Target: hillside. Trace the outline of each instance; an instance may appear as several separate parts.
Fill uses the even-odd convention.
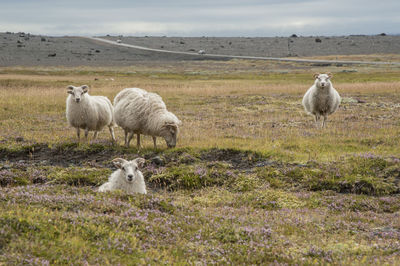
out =
[[[245,55],[252,56],[285,57],[304,57],[338,55],[400,54],[400,36],[380,36],[354,36],[332,37],[297,37],[239,38],[202,37],[192,38],[170,37],[105,37],[112,40],[120,39],[125,43],[160,49],[188,52],[196,52],[200,50],[205,50],[207,54]],[[181,55],[146,51],[106,44],[81,37],[54,37],[33,35],[26,33],[9,33],[0,33],[0,66],[126,66],[142,62],[165,62],[211,60],[217,60],[206,55]]]

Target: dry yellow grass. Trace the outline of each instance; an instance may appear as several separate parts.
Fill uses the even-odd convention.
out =
[[[367,103],[344,103],[336,113],[330,117],[326,128],[322,130],[316,129],[311,117],[305,114],[301,105],[302,96],[313,82],[309,72],[274,75],[269,74],[250,77],[245,74],[233,73],[225,75],[217,72],[214,76],[205,75],[189,76],[176,70],[176,74],[170,70],[159,76],[151,72],[147,74],[126,74],[128,69],[115,69],[106,76],[101,76],[103,69],[85,69],[80,72],[64,69],[56,69],[56,73],[49,72],[15,73],[17,69],[7,70],[14,73],[0,75],[0,99],[1,137],[7,139],[12,139],[16,136],[21,136],[26,140],[37,142],[55,143],[75,140],[74,130],[68,127],[65,117],[65,100],[67,96],[65,88],[68,84],[80,85],[85,84],[91,85],[91,95],[105,95],[111,99],[124,87],[138,87],[158,93],[163,97],[169,109],[183,121],[178,143],[179,148],[185,146],[206,148],[211,147],[248,149],[266,152],[285,159],[298,160],[318,159],[323,160],[335,159],[347,153],[359,153],[371,151],[385,155],[398,154],[399,117],[400,99],[399,93],[400,83],[395,77],[396,72],[378,73],[340,73],[332,80],[342,97],[351,97],[365,101]],[[109,136],[107,130],[100,133],[100,139],[108,140]],[[117,129],[117,138],[122,143],[122,131]],[[146,137],[144,145],[151,147],[151,139]]]

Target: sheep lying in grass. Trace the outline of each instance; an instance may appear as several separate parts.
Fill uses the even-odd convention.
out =
[[[130,161],[121,158],[117,158],[112,161],[118,169],[111,174],[108,181],[104,184],[99,187],[98,191],[101,192],[117,190],[117,189],[122,190],[128,193],[138,193],[145,194],[147,193],[143,175],[139,169],[139,168],[143,167],[145,160],[142,158],[138,158],[134,160]]]
[[[306,112],[311,115],[313,115],[318,127],[318,122],[321,116],[323,116],[322,127],[324,127],[326,122],[327,116],[335,112],[338,108],[341,100],[340,96],[333,86],[330,80],[333,74],[314,74],[315,81],[314,85],[310,87],[304,96],[302,102]]]
[[[117,94],[114,100],[114,115],[116,123],[125,130],[125,144],[128,148],[134,133],[137,134],[137,147],[140,148],[140,134],[149,135],[153,137],[154,148],[156,148],[156,137],[163,137],[165,140],[168,147],[175,147],[181,121],[172,113],[167,110],[166,106],[161,97],[157,94],[148,92],[138,88],[126,88]]]
[[[69,95],[66,101],[66,115],[69,125],[77,129],[77,138],[80,139],[80,129],[85,130],[85,138],[87,139],[89,131],[95,131],[93,140],[97,138],[98,131],[102,130],[104,126],[108,126],[113,142],[115,142],[114,128],[115,124],[113,117],[113,107],[109,99],[104,96],[90,96],[88,93],[89,86],[85,85],[77,87],[71,85],[67,87]]]

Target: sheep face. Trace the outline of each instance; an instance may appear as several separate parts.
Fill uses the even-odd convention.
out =
[[[79,87],[75,87],[71,85],[67,87],[67,92],[72,95],[74,101],[77,103],[81,102],[82,99],[84,99],[85,95],[88,91],[89,87],[86,85],[84,85]]]
[[[138,158],[134,160],[130,161],[121,158],[117,158],[112,161],[117,168],[119,168],[124,175],[126,182],[130,183],[133,182],[142,175],[141,171],[138,169],[143,167],[145,160],[142,158]]]
[[[329,73],[327,74],[315,74],[314,76],[315,80],[316,78],[315,83],[318,88],[324,89],[325,87],[329,87],[330,83],[330,79],[332,76],[333,75]]]
[[[172,148],[176,146],[177,137],[178,133],[178,128],[176,124],[167,124],[165,125],[164,125],[160,133],[160,134],[165,140],[168,147],[168,148]]]

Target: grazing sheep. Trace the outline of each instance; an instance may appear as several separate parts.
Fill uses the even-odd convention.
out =
[[[154,148],[156,148],[156,137],[159,136],[164,138],[168,147],[175,147],[178,133],[179,131],[178,127],[182,122],[172,113],[167,110],[166,106],[161,97],[157,94],[148,92],[142,89],[136,88],[126,88],[117,94],[114,100],[114,115],[116,123],[125,130],[125,144],[128,148],[134,133],[137,134],[137,147],[140,148],[140,134],[149,135],[153,137]]]
[[[90,96],[88,93],[89,86],[85,85],[77,87],[71,85],[67,87],[69,95],[66,101],[66,115],[69,125],[77,129],[77,138],[80,139],[80,129],[85,129],[85,138],[87,139],[89,131],[95,131],[93,140],[97,138],[98,131],[102,130],[104,126],[108,126],[112,137],[112,141],[115,142],[114,128],[115,124],[113,117],[113,107],[109,99],[104,96]]]
[[[142,158],[138,158],[134,160],[130,161],[121,158],[117,158],[112,161],[118,169],[111,174],[108,181],[99,187],[98,191],[101,192],[117,190],[117,189],[122,190],[128,193],[138,193],[145,194],[147,193],[143,175],[139,168],[143,167],[145,160]]]
[[[333,86],[330,79],[333,75],[329,73],[327,74],[314,74],[315,81],[314,85],[310,87],[304,96],[302,102],[306,112],[311,115],[313,115],[317,124],[321,116],[323,116],[322,128],[324,127],[327,116],[335,112],[338,108],[341,100],[340,96]]]

